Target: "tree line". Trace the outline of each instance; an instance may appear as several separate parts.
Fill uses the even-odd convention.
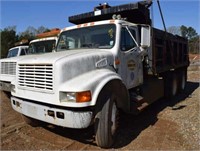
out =
[[[0,58],[5,58],[7,55],[9,49],[15,46],[15,43],[21,41],[22,39],[26,39],[30,41],[34,39],[35,39],[37,34],[50,31],[50,29],[46,27],[42,26],[38,27],[37,29],[31,26],[28,27],[24,32],[16,33],[16,26],[10,26],[6,28],[5,28],[2,30],[0,30],[1,40],[1,45],[0,49],[1,51]],[[191,27],[187,27],[183,25],[181,26],[172,26],[168,28],[167,29],[168,32],[174,34],[174,35],[178,35],[184,37],[188,39],[189,47],[189,52],[192,53],[199,53],[200,41],[200,35],[198,35],[195,29]]]
[[[8,27],[7,27],[2,30],[0,30],[1,40],[0,54],[0,58],[5,58],[7,55],[9,49],[15,46],[15,43],[20,41],[24,39],[30,41],[34,39],[36,39],[36,35],[40,33],[42,33],[50,31],[50,29],[46,27],[42,26],[38,27],[39,28],[35,28],[31,26],[29,26],[25,31],[18,33],[16,33],[16,26],[10,26]]]
[[[200,44],[200,35],[198,35],[195,29],[191,27],[187,27],[183,25],[181,26],[172,26],[167,29],[168,32],[174,34],[174,35],[178,35],[184,37],[188,39],[189,51],[189,53],[196,54],[198,54],[200,49],[199,50]]]

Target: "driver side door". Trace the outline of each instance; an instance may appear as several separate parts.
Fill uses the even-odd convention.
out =
[[[137,28],[135,27],[131,27],[125,26],[121,28],[121,32],[120,49],[119,54],[120,62],[119,69],[119,73],[121,76],[123,81],[128,89],[135,87],[143,83],[143,69],[141,56],[139,54],[139,46],[137,42],[138,36]]]

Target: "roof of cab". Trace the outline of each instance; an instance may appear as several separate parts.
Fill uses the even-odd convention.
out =
[[[13,49],[20,48],[28,48],[30,46],[26,45],[28,46],[18,46],[10,48],[9,51]]]
[[[53,40],[57,40],[57,37],[45,37],[47,38],[43,38],[32,40],[30,43],[30,44],[35,42],[44,41]]]

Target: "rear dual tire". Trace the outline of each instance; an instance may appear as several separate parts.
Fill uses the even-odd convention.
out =
[[[172,77],[172,83],[170,95],[172,97],[176,95],[178,90],[178,82],[177,75],[174,73]]]
[[[186,70],[178,70],[180,71],[176,71],[169,73],[167,73],[164,78],[165,88],[164,87],[165,91],[165,97],[167,98],[171,98],[176,95],[179,91],[183,91],[185,89],[187,77],[187,73]]]
[[[178,87],[178,83],[177,76],[175,72],[171,72],[173,73],[166,73],[165,78],[164,76],[164,81],[165,85],[164,83],[165,89],[164,87],[165,94],[165,98],[170,98],[176,95],[177,93]]]
[[[187,78],[187,72],[185,70],[181,70],[183,71],[180,71],[179,78],[179,91],[183,91],[185,89]]]

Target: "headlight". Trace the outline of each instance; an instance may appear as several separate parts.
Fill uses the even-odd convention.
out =
[[[76,100],[76,93],[72,92],[68,92],[67,94],[66,92],[66,100],[70,102],[75,102]]]
[[[15,85],[11,84],[11,92],[15,93]]]
[[[92,100],[91,93],[90,91],[85,91],[81,92],[60,92],[60,101],[63,102],[75,102],[79,103],[88,102]]]

